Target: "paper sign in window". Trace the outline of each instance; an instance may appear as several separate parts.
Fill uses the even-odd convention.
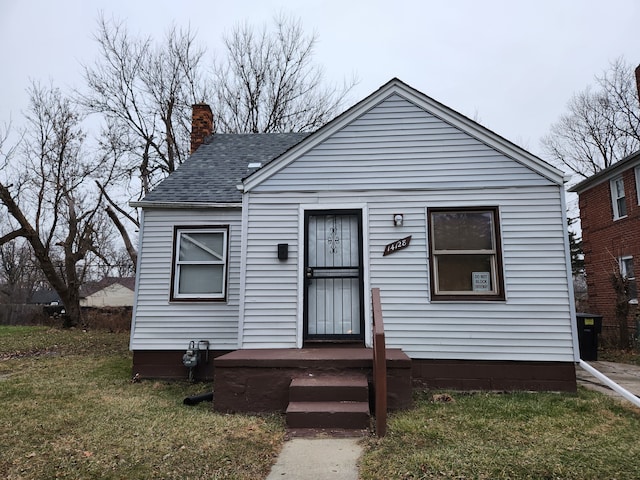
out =
[[[473,291],[491,291],[490,278],[490,272],[472,272],[473,286]]]

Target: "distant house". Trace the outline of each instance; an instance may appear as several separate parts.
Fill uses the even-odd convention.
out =
[[[628,323],[631,335],[635,330],[634,317],[638,307],[638,292],[636,274],[640,264],[640,150],[572,187],[570,191],[578,193],[579,199],[583,246],[590,313],[603,315],[604,334],[613,334],[612,329],[617,328],[615,311],[616,297],[611,278],[612,274],[619,273],[628,279],[630,293]]]
[[[42,305],[62,305],[62,301],[60,297],[56,291],[52,290],[39,289],[34,292],[29,298],[27,303],[31,304]]]
[[[132,307],[133,305],[135,282],[135,277],[107,277],[98,282],[94,282],[83,285],[80,292],[80,306],[97,308],[108,307]]]
[[[26,304],[35,305],[41,305],[43,306],[42,310],[46,315],[54,317],[65,313],[65,307],[60,297],[56,291],[45,289],[40,289],[33,292]]]
[[[213,128],[210,108],[194,105],[193,147],[195,154],[135,206],[142,209],[139,258],[130,345],[134,355],[134,372],[146,377],[186,376],[181,357],[191,342],[206,341],[212,359],[203,375],[216,377],[216,405],[258,410],[287,401],[287,390],[274,392],[273,385],[286,385],[310,365],[310,355],[338,368],[351,360],[367,374],[372,343],[372,288],[380,288],[387,346],[400,352],[413,380],[435,388],[576,390],[574,362],[579,359],[566,225],[563,173],[530,153],[395,78],[314,133],[210,134]],[[274,368],[270,381],[259,380],[250,368]],[[332,365],[331,354],[342,360]]]

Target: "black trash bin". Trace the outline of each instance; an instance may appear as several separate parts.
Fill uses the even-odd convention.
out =
[[[600,315],[585,313],[576,313],[580,355],[581,360],[590,360],[597,361],[598,337],[602,330],[602,316]]]

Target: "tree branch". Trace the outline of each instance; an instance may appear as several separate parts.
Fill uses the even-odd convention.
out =
[[[139,221],[132,216],[123,209],[116,204],[111,198],[106,191],[104,187],[100,182],[96,180],[95,182],[98,187],[105,198],[112,207],[136,226],[136,227],[140,228]],[[107,212],[108,214],[108,209]]]
[[[134,268],[137,264],[137,252],[131,241],[128,233],[126,229],[116,214],[111,208],[110,206],[106,206],[106,212],[109,217],[112,221],[120,233],[122,237],[126,249],[132,262],[133,262]]]
[[[0,237],[0,246],[1,246],[7,243],[16,238],[25,236],[26,232],[25,230],[21,228],[3,236],[4,237]],[[2,185],[0,185],[0,188],[2,188]]]

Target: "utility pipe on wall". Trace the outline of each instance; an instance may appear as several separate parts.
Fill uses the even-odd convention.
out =
[[[635,395],[613,381],[587,363],[580,359],[579,366],[589,373],[618,393],[627,400],[634,404],[635,406],[640,408],[640,399]]]

